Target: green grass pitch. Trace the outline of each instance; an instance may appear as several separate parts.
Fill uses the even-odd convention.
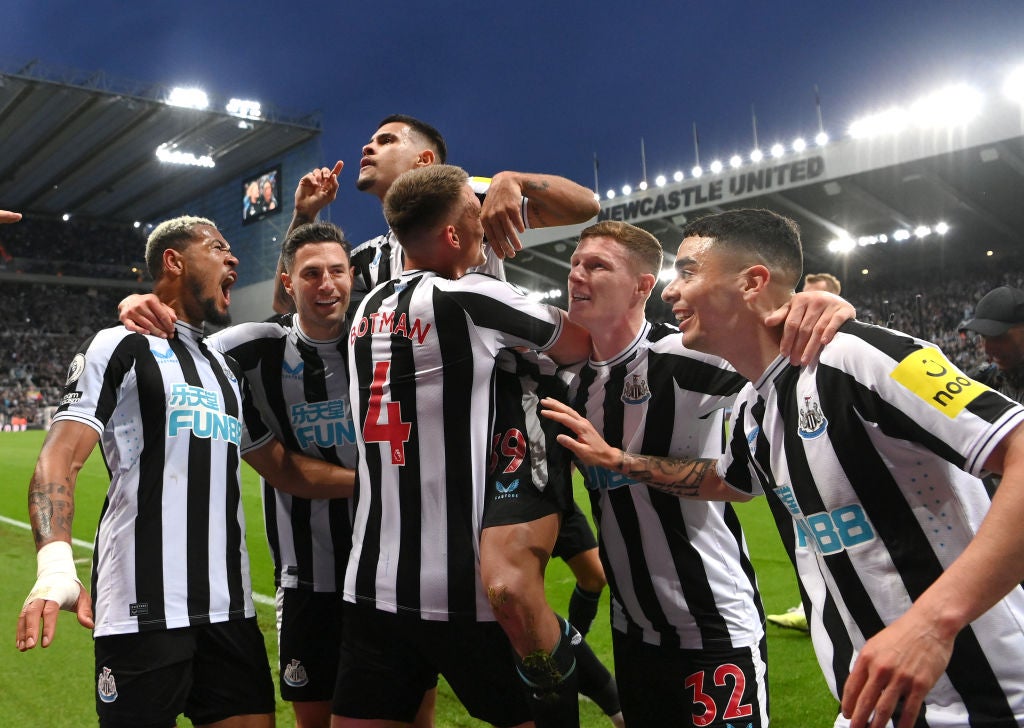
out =
[[[95,724],[91,637],[69,613],[62,613],[53,646],[21,654],[13,646],[17,615],[35,577],[34,547],[28,530],[0,521],[0,571],[4,576],[0,596],[0,615],[6,615],[7,648],[0,650],[0,724],[14,726],[45,726],[75,728]],[[804,634],[768,626],[772,724],[778,728],[812,728],[831,725],[837,710],[814,659],[809,640]],[[783,611],[797,601],[795,579],[762,498],[739,508],[768,614]],[[0,516],[22,523],[27,522],[27,485],[44,436],[42,432],[0,433],[0,462],[4,463],[0,483]],[[273,594],[273,573],[263,531],[258,482],[254,473],[245,467],[244,496],[254,591],[266,595]],[[108,482],[98,448],[83,469],[76,490],[75,538],[91,543]],[[437,728],[474,727],[485,725],[470,718],[442,681],[435,720]],[[549,603],[563,614],[575,581],[562,561],[554,559],[547,570]],[[608,666],[612,665],[606,590],[600,613],[587,639]],[[257,610],[273,665],[277,664],[273,608],[260,604]],[[585,698],[581,702],[581,726],[610,726],[610,722]],[[87,582],[91,551],[75,546],[80,576]],[[294,726],[290,706],[278,700],[277,725]],[[576,496],[585,510],[589,512],[585,491],[577,482]],[[192,725],[181,718],[178,725]]]

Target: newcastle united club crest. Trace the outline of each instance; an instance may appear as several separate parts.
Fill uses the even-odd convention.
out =
[[[803,396],[804,404],[799,410],[799,416],[798,433],[801,438],[806,439],[814,439],[824,434],[828,426],[828,422],[821,410],[819,403],[815,401],[809,396]]]
[[[624,404],[636,405],[642,404],[651,398],[651,393],[647,381],[639,375],[631,374],[624,383],[621,399]]]

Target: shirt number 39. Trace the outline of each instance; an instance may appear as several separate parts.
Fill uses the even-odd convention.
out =
[[[392,465],[405,465],[405,445],[410,439],[411,423],[402,420],[401,406],[399,402],[384,402],[384,388],[391,362],[383,361],[375,364],[366,416],[362,430],[364,441],[368,443],[388,443]]]

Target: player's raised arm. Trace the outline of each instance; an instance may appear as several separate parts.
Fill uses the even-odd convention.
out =
[[[302,177],[297,185],[294,198],[293,216],[284,238],[286,238],[298,227],[304,224],[314,222],[322,209],[335,200],[339,187],[338,177],[344,166],[344,162],[338,159],[333,168],[322,167],[314,170]],[[279,257],[274,284],[273,309],[276,313],[283,314],[294,312],[294,302],[285,290],[281,277],[283,266]]]
[[[503,171],[494,176],[483,203],[481,216],[487,239],[498,257],[513,257],[523,247],[518,235],[528,229],[582,223],[596,216],[600,209],[592,191],[561,176]],[[527,218],[523,219],[523,209]]]
[[[24,604],[17,623],[16,646],[22,652],[41,644],[47,648],[54,639],[58,613],[62,609],[76,613],[79,623],[90,629],[94,626],[90,596],[77,576],[71,549],[71,531],[74,512],[74,492],[78,473],[99,439],[98,433],[88,425],[71,421],[57,421],[51,428],[45,440],[30,483],[28,499],[30,520],[37,550],[37,579]],[[42,622],[42,635],[40,640],[40,622]]]

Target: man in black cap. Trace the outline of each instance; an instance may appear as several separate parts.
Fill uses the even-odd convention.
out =
[[[975,309],[975,317],[960,325],[960,331],[971,330],[981,335],[985,353],[991,362],[972,374],[973,378],[997,390],[1018,402],[1024,402],[1024,290],[1002,285],[991,291],[980,299]]]

